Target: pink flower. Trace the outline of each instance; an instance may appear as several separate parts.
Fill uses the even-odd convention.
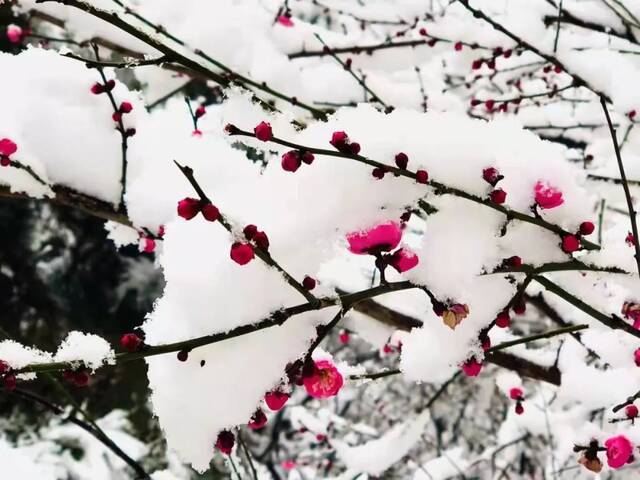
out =
[[[562,192],[556,188],[547,183],[543,183],[542,181],[538,181],[535,185],[534,189],[535,191],[535,200],[538,206],[543,209],[551,209],[559,206],[564,203]]]
[[[400,273],[407,271],[415,267],[419,262],[419,258],[414,252],[407,248],[401,248],[393,253],[390,260],[390,265]]]
[[[286,471],[289,471],[296,467],[296,463],[292,460],[286,460],[281,463],[281,467]]]
[[[9,139],[5,138],[1,139],[0,140],[0,155],[8,157],[17,151],[17,146],[14,142]]]
[[[23,32],[22,28],[14,24],[10,24],[7,28],[6,33],[8,38],[10,42],[16,44],[20,43],[23,37]]]
[[[343,385],[344,381],[342,376],[335,366],[328,360],[315,361],[313,372],[309,375],[303,378],[303,383],[308,394],[315,398],[326,398],[336,395]]]
[[[402,231],[398,223],[389,220],[388,222],[380,224],[367,230],[348,234],[346,238],[349,244],[349,251],[355,254],[373,254],[385,251],[390,251],[397,247],[402,237]]]
[[[339,340],[341,344],[348,344],[350,341],[350,334],[348,331],[344,330],[340,332],[339,336]]]
[[[628,418],[632,419],[638,417],[639,410],[637,409],[639,408],[632,404],[628,405],[625,409],[625,413],[627,417]]]
[[[605,441],[604,444],[607,450],[607,462],[610,467],[616,469],[625,465],[633,453],[633,444],[623,435],[619,435],[610,438]]]
[[[523,390],[518,387],[514,387],[509,390],[509,397],[513,400],[521,400],[523,397]]]
[[[277,17],[277,22],[282,25],[286,27],[293,27],[294,25],[293,21],[292,21],[290,16],[285,15],[281,15]]]
[[[473,377],[478,376],[481,370],[483,365],[475,360],[474,358],[467,361],[461,365],[461,367],[466,376]]]
[[[265,402],[270,410],[277,411],[281,409],[286,403],[290,397],[290,395],[284,392],[278,390],[274,390],[267,393],[264,398]]]
[[[640,367],[640,348],[639,348],[634,351],[634,359],[636,366]]]

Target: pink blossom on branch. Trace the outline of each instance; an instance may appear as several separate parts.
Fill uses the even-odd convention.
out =
[[[393,221],[389,221],[378,225],[367,230],[351,233],[346,236],[349,246],[349,251],[357,255],[368,254],[372,254],[391,251],[397,247],[402,237],[402,230],[399,224]]]
[[[325,398],[335,396],[343,386],[344,381],[342,376],[333,363],[328,360],[319,360],[314,362],[314,367],[311,373],[303,377],[303,383],[306,390],[309,395],[315,398]]]
[[[625,465],[632,456],[634,448],[629,439],[623,435],[620,435],[611,437],[604,442],[606,448],[607,460],[609,467],[616,469]]]
[[[535,185],[534,189],[535,193],[535,203],[542,209],[552,209],[562,205],[564,201],[562,192],[555,187],[545,182],[539,181]]]

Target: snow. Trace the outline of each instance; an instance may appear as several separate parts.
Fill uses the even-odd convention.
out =
[[[115,363],[115,355],[109,343],[97,335],[87,334],[77,331],[71,331],[59,347],[54,357],[54,361],[61,362],[81,363],[89,369],[94,370],[106,364],[110,364]]]
[[[477,0],[472,3],[545,54],[555,54],[569,72],[544,72],[545,63],[532,53],[497,58],[495,73],[487,66],[472,72],[472,61],[491,57],[493,48],[513,48],[515,43],[458,4],[432,6],[433,17],[424,16],[424,2],[328,2],[332,23],[324,21],[324,6],[292,1],[293,28],[272,22],[281,2],[166,0],[137,0],[133,7],[186,42],[183,48],[121,10],[120,17],[208,67],[192,50],[197,47],[236,71],[305,102],[357,103],[355,107],[338,108],[325,122],[314,121],[307,112],[278,98],[275,112],[267,113],[240,87],[228,88],[221,104],[208,105],[196,137],[185,102],[178,96],[147,112],[145,106],[187,79],[158,67],[145,67],[132,74],[142,91],[132,91],[118,79],[113,93],[116,103],[131,101],[135,107],[124,123],[137,129],[127,150],[126,212],[134,227],[106,222],[107,237],[118,247],[138,242],[143,231],[167,230],[151,261],[132,271],[122,284],[142,283],[152,267],[161,267],[166,286],[142,325],[148,344],[164,344],[247,327],[305,300],[277,272],[257,259],[242,267],[229,260],[229,250],[247,224],[255,224],[269,236],[271,256],[297,280],[309,275],[319,280],[316,296],[334,296],[337,289],[355,292],[375,284],[373,258],[348,254],[345,235],[394,219],[423,199],[438,210],[421,220],[414,215],[402,239],[420,256],[419,266],[401,275],[388,271],[389,281],[409,280],[428,289],[440,302],[466,304],[470,313],[454,331],[436,315],[426,294],[418,289],[380,296],[376,302],[421,321],[424,326],[402,333],[351,311],[339,326],[355,331],[352,341],[378,349],[388,341],[401,341],[402,388],[443,384],[470,358],[483,359],[478,337],[512,298],[525,275],[491,273],[513,254],[534,267],[568,260],[557,234],[463,198],[438,192],[405,177],[372,178],[371,168],[350,159],[319,155],[294,174],[282,170],[279,157],[290,148],[223,133],[227,122],[249,132],[262,120],[271,123],[275,137],[306,146],[328,149],[332,132],[343,130],[362,146],[361,155],[393,167],[396,152],[408,154],[410,170],[425,169],[433,180],[485,200],[493,188],[482,179],[482,169],[495,166],[505,178],[497,185],[507,192],[506,207],[575,232],[583,221],[596,221],[601,198],[611,207],[626,210],[620,187],[588,179],[589,174],[619,177],[608,129],[554,129],[583,123],[603,125],[603,114],[591,87],[612,97],[612,114],[621,136],[630,131],[623,153],[630,178],[640,177],[638,135],[626,113],[640,106],[638,55],[623,55],[615,50],[635,48],[633,42],[574,27],[563,28],[555,48],[555,29],[546,27],[542,18],[558,12],[548,1]],[[52,187],[67,187],[117,206],[121,196],[121,139],[111,119],[113,110],[107,96],[89,92],[99,73],[52,50],[32,47],[18,55],[0,54],[3,87],[0,91],[0,136],[17,142],[15,158],[44,178],[48,186],[40,185],[19,169],[1,168],[0,183],[37,198],[53,196]],[[208,469],[218,431],[245,425],[268,391],[285,381],[285,366],[305,355],[319,325],[331,320],[335,307],[290,318],[284,325],[194,349],[183,363],[173,353],[147,358],[152,405],[170,448],[199,472]],[[640,388],[634,357],[638,338],[606,327],[534,283],[528,292],[539,294],[568,322],[590,325],[580,339],[601,358],[593,362],[582,345],[567,337],[561,348],[557,339],[508,351],[543,366],[557,365],[563,375],[560,388],[538,387],[513,372],[487,373],[469,381],[507,398],[509,389],[518,385],[526,391],[525,414],[516,417],[512,403],[495,436],[507,442],[524,433],[558,437],[558,458],[571,458],[571,443],[617,431],[614,427],[599,428],[588,411],[609,408]],[[353,72],[365,74],[372,89],[397,109],[387,115],[368,104],[358,83],[330,56],[289,59],[288,54],[320,48],[315,32],[331,47],[377,44],[395,29],[375,24],[363,29],[359,21],[335,9],[370,18],[418,19],[403,39],[420,39],[419,28],[451,41],[350,56]],[[418,441],[429,417],[403,418],[377,439],[353,446],[350,439],[330,439],[349,472],[380,475],[404,457]],[[96,369],[115,360],[110,344],[94,335],[71,331],[54,356],[9,340],[0,343],[0,358],[14,368],[51,361],[68,361]],[[544,276],[605,314],[619,314],[623,301],[640,301],[636,276],[562,271]],[[150,56],[158,55],[151,47],[72,7],[21,1],[21,10],[38,9],[66,22],[65,30],[81,41],[97,36]],[[634,252],[623,243],[629,227],[626,216],[604,210],[602,251],[576,254],[583,261],[635,271]],[[230,221],[232,232],[199,216],[189,222],[177,217],[176,202],[195,193],[173,161],[191,167],[201,187]],[[539,108],[527,100],[504,115],[469,106],[470,98],[498,101],[571,85],[573,74],[585,78],[587,85]],[[413,478],[445,479],[456,475],[470,463],[466,449],[457,446],[430,460],[421,457]],[[565,0],[564,8],[580,18],[622,30],[620,17],[598,2]],[[490,331],[493,344],[557,327],[529,311],[510,331]],[[534,184],[548,181],[563,192],[563,206],[533,213]],[[326,433],[331,413],[311,417],[305,407],[295,406],[290,417]],[[594,155],[593,163],[584,168],[582,151],[540,138],[556,136],[587,143],[584,153]],[[343,375],[374,369],[349,360],[335,360]],[[340,395],[351,400],[374,382],[351,382]],[[16,471],[29,472],[19,449],[0,444],[16,458]],[[251,162],[239,144],[257,149],[266,164]],[[425,114],[415,67],[419,67],[429,109]],[[451,43],[460,40],[481,45],[456,52]],[[119,10],[115,2],[99,0],[97,7]],[[154,474],[158,480],[176,477],[169,471]],[[521,75],[522,66],[533,63],[529,76]],[[335,353],[315,351],[314,359]]]
[[[410,421],[396,425],[379,438],[357,446],[350,446],[338,441],[333,441],[337,454],[344,462],[347,467],[357,473],[367,473],[371,475],[380,475],[392,465],[404,457],[420,438],[430,417],[429,412],[425,412]]]

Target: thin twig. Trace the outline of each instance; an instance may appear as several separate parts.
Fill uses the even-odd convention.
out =
[[[136,472],[136,479],[151,479],[141,465],[129,456],[109,438],[95,430],[90,424],[73,416],[70,416],[65,419],[78,426],[93,436],[121,459]],[[22,389],[15,389],[12,393],[21,398],[44,407],[51,411],[57,415],[64,415],[64,409],[33,393]]]
[[[633,236],[633,242],[635,250],[635,258],[639,276],[640,274],[640,243],[636,218],[637,213],[634,208],[625,172],[617,139],[616,131],[612,123],[606,103],[605,98],[601,96],[600,98],[600,102],[604,111],[611,136],[614,148],[618,166],[627,205],[629,217],[631,224]]]

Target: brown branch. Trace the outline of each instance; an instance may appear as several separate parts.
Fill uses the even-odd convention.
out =
[[[616,131],[611,120],[606,103],[605,98],[601,96],[600,101],[605,114],[613,144],[618,166],[623,188],[633,235],[633,243],[635,251],[635,258],[639,276],[640,274],[640,241],[636,219],[637,213],[635,210],[631,196],[617,139]]]
[[[490,25],[496,30],[502,33],[515,42],[519,46],[521,46],[532,52],[556,66],[560,68],[574,79],[575,86],[584,86],[601,97],[609,101],[611,100],[605,94],[589,84],[586,80],[579,75],[569,71],[563,63],[558,60],[555,56],[544,53],[535,46],[519,37],[499,23],[480,10],[475,8],[470,5],[468,0],[456,0],[477,18],[481,19]]]
[[[67,416],[66,420],[78,426],[94,437],[104,445],[136,472],[136,479],[149,479],[149,476],[139,463],[126,454],[117,444],[101,431],[97,430],[90,424],[74,416]],[[35,404],[41,405],[57,415],[64,415],[64,409],[33,393],[22,389],[15,389],[12,393],[16,396]]]

